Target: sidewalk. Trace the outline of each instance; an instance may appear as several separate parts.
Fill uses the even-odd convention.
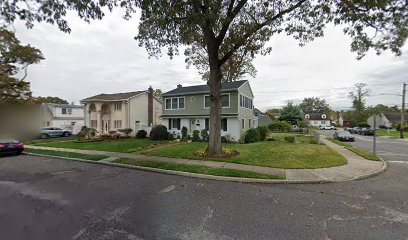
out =
[[[275,175],[285,177],[287,182],[335,182],[355,180],[375,175],[386,169],[386,163],[382,161],[375,161],[367,160],[352,152],[340,146],[325,139],[320,140],[344,156],[349,162],[345,165],[336,167],[315,169],[285,169],[246,165],[233,163],[197,160],[182,159],[143,155],[135,153],[123,153],[88,150],[57,148],[26,145],[25,147],[29,149],[38,149],[59,151],[80,153],[94,155],[105,155],[114,158],[124,158],[147,161],[156,161],[205,166],[209,167],[242,170],[265,174]]]

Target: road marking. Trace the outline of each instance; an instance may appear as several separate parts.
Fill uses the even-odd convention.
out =
[[[170,185],[170,186],[160,191],[159,193],[167,193],[174,190],[175,189],[175,185]]]
[[[396,163],[404,163],[408,164],[408,162],[406,161],[389,161],[387,162]]]

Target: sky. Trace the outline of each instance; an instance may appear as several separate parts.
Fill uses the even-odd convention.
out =
[[[137,35],[138,17],[125,22],[120,11],[107,14],[103,20],[85,23],[72,13],[68,15],[68,22],[73,32],[69,34],[59,31],[57,27],[46,23],[36,24],[33,29],[26,29],[23,23],[18,22],[14,25],[17,37],[24,43],[40,49],[46,58],[40,63],[29,67],[29,74],[26,80],[30,81],[34,96],[56,96],[78,104],[81,99],[102,93],[112,93],[145,90],[150,86],[162,89],[163,92],[170,91],[180,83],[184,86],[205,84],[195,68],[186,69],[185,58],[183,54],[170,59],[165,55],[159,58],[149,58],[146,50],[133,38]],[[363,60],[356,60],[356,53],[350,52],[350,38],[344,35],[341,29],[330,26],[326,28],[325,37],[319,38],[303,47],[299,47],[298,42],[290,36],[282,35],[274,36],[268,44],[273,50],[269,56],[257,56],[253,63],[258,72],[255,78],[248,78],[255,96],[254,105],[262,110],[284,106],[289,100],[299,104],[306,97],[319,97],[325,99],[334,110],[348,110],[351,106],[351,100],[346,96],[355,83],[366,83],[371,93],[367,100],[367,105],[383,104],[388,106],[401,105],[402,81],[408,81],[408,46],[404,47],[402,56],[398,57],[389,52],[378,56],[371,50]]]

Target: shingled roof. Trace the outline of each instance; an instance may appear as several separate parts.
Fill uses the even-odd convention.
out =
[[[184,87],[177,87],[177,88],[167,92],[162,95],[164,96],[168,96],[185,94],[200,93],[209,93],[210,91],[209,85],[205,84],[206,85],[199,85]],[[222,91],[229,91],[238,89],[238,88],[248,81],[246,80],[240,80],[242,81],[238,81],[223,83],[222,86]]]
[[[386,118],[392,123],[396,123],[400,122],[401,118],[401,113],[383,113]],[[404,115],[405,120],[406,119],[408,119],[408,115],[406,112]]]
[[[123,100],[128,99],[132,97],[148,91],[136,91],[134,92],[117,93],[113,94],[101,94],[97,95],[87,98],[84,99],[80,102],[93,101],[99,100],[106,101],[112,101]]]

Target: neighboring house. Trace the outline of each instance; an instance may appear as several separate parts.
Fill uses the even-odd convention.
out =
[[[346,119],[345,118],[343,113],[341,112],[336,112],[336,117],[335,121],[334,121],[337,126],[343,127],[347,128],[350,127],[350,121]]]
[[[79,133],[81,129],[84,124],[84,110],[83,106],[77,105],[63,104],[43,103],[41,104],[42,126],[45,127],[55,127],[60,128],[64,130],[68,130],[75,134]]]
[[[258,119],[258,126],[267,126],[272,123],[272,119],[267,115],[258,109],[256,107],[254,110],[254,114]]]
[[[309,114],[305,114],[305,120],[307,120],[308,121],[310,126],[314,127],[318,127],[331,126],[331,121],[325,113],[307,113]]]
[[[160,100],[153,95],[153,90],[150,86],[149,90],[122,93],[108,94],[101,94],[84,99],[80,102],[84,105],[85,111],[85,124],[87,127],[94,128],[100,133],[108,133],[111,131],[116,131],[120,129],[129,128],[133,129],[133,135],[139,130],[145,130],[150,132],[151,127],[161,124],[160,116],[161,114],[162,104]]]
[[[388,127],[392,127],[397,124],[400,123],[401,119],[401,113],[380,113],[376,115],[374,115],[372,116],[367,119],[367,122],[373,129],[374,125],[374,117],[376,117],[376,124],[377,128],[381,125]],[[406,125],[406,123],[408,119],[408,113],[405,113],[404,117]]]
[[[162,117],[163,123],[170,131],[176,134],[180,134],[180,131],[183,126],[187,127],[189,135],[195,130],[201,131],[203,129],[209,130],[210,100],[210,90],[208,85],[200,85],[185,87],[178,85],[177,88],[163,94],[163,113]],[[229,134],[237,142],[245,131],[251,128],[258,127],[257,118],[254,114],[253,109],[253,102],[254,96],[248,81],[236,81],[222,84],[222,99],[221,132],[222,136]]]

